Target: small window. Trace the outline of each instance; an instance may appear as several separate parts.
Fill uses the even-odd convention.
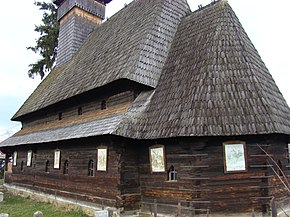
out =
[[[168,171],[168,181],[177,181],[177,172],[172,164]]]
[[[24,169],[24,161],[21,161],[21,167],[20,168],[22,172]]]
[[[68,160],[65,160],[64,164],[63,173],[64,174],[68,174],[68,168],[69,164]]]
[[[62,120],[62,114],[61,111],[58,115],[58,120]]]
[[[45,172],[48,173],[49,173],[49,171],[50,163],[48,159],[45,164]]]
[[[103,100],[101,103],[101,110],[105,110],[107,108],[107,104],[106,100]]]
[[[82,109],[82,107],[79,107],[78,110],[78,115],[82,115],[83,114]]]
[[[277,164],[278,166],[277,171],[278,169],[277,173],[278,171],[279,176],[283,176],[283,168],[281,160],[278,160]]]
[[[93,177],[94,175],[94,161],[92,160],[90,160],[88,164],[88,176]]]
[[[13,166],[17,166],[17,151],[14,151],[13,156]]]
[[[229,141],[231,142],[227,142],[223,143],[224,155],[224,169],[225,173],[241,172],[245,172],[247,171],[246,158],[246,146],[245,142],[237,141]]]

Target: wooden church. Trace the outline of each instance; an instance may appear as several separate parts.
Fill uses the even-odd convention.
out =
[[[282,200],[289,196],[288,177],[290,173],[289,153],[290,139],[290,110],[269,72],[229,4],[226,0],[214,1],[207,6],[191,12],[186,0],[135,0],[105,22],[105,7],[109,0],[56,0],[60,30],[57,63],[56,67],[35,90],[13,117],[12,121],[20,121],[23,127],[20,131],[0,144],[0,148],[11,161],[12,167],[5,175],[6,188],[25,189],[85,201],[111,209],[118,216],[140,213],[150,214],[156,211],[164,216],[193,216],[207,213],[217,216],[249,216],[252,212],[259,216],[269,214],[273,200]]]

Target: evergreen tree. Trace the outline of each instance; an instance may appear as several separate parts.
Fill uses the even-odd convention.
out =
[[[41,7],[39,9],[44,11],[42,20],[42,24],[35,26],[35,31],[40,33],[40,37],[36,41],[36,45],[33,47],[27,47],[28,50],[31,50],[36,53],[39,53],[42,58],[35,63],[29,65],[30,69],[28,73],[29,77],[34,78],[34,76],[38,74],[43,78],[45,74],[50,72],[54,64],[56,58],[58,41],[59,25],[57,19],[57,7],[53,3],[39,2],[38,1],[34,3],[37,7]]]

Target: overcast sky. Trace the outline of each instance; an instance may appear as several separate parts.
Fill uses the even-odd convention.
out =
[[[31,51],[26,50],[26,47],[34,45],[35,39],[39,36],[34,31],[34,25],[41,22],[42,13],[33,5],[34,0],[1,1],[0,26],[1,26],[0,39],[0,45],[1,49],[0,56],[0,141],[6,138],[20,129],[21,124],[15,122],[11,122],[10,119],[33,91],[40,82],[40,76],[33,79],[28,78],[28,65],[35,62],[38,57]],[[289,11],[290,5],[290,0],[229,0],[229,2],[239,18],[244,28],[261,56],[289,105],[290,103],[290,61],[289,57],[290,45],[290,15]],[[133,0],[113,0],[107,7],[107,13],[106,17],[109,17]],[[188,0],[192,10],[196,10],[201,3],[204,6],[210,3],[212,0]]]

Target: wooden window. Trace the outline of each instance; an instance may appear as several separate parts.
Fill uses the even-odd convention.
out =
[[[177,172],[172,164],[168,171],[168,181],[177,181]]]
[[[54,152],[54,169],[60,169],[60,158],[61,154],[59,149],[56,149]]]
[[[21,163],[20,170],[23,171],[24,169],[24,162],[22,160]]]
[[[107,104],[106,100],[103,100],[101,103],[101,110],[105,110],[107,108]]]
[[[82,107],[79,107],[78,110],[78,115],[82,115],[83,114],[82,109]]]
[[[93,160],[89,160],[88,167],[88,176],[93,177],[94,175],[94,161]]]
[[[247,170],[246,148],[246,146],[245,142],[239,141],[231,141],[223,143],[224,163],[224,169],[225,173],[244,172],[248,171]]]
[[[32,165],[32,150],[29,150],[27,153],[27,167],[31,167]]]
[[[151,173],[160,172],[165,172],[165,150],[163,145],[154,145],[149,148],[149,152],[150,162]]]
[[[97,150],[97,171],[107,171],[107,147],[99,147]]]
[[[61,111],[58,115],[58,120],[62,120],[62,114]]]
[[[279,176],[283,176],[283,166],[281,160],[278,160],[277,164],[278,166],[277,171],[279,175]]]
[[[17,164],[17,151],[14,151],[13,156],[13,166],[16,166]]]
[[[48,173],[49,173],[49,171],[50,163],[48,159],[45,164],[45,172]]]
[[[68,160],[65,160],[64,164],[63,173],[64,174],[68,174],[68,170],[69,164]]]

